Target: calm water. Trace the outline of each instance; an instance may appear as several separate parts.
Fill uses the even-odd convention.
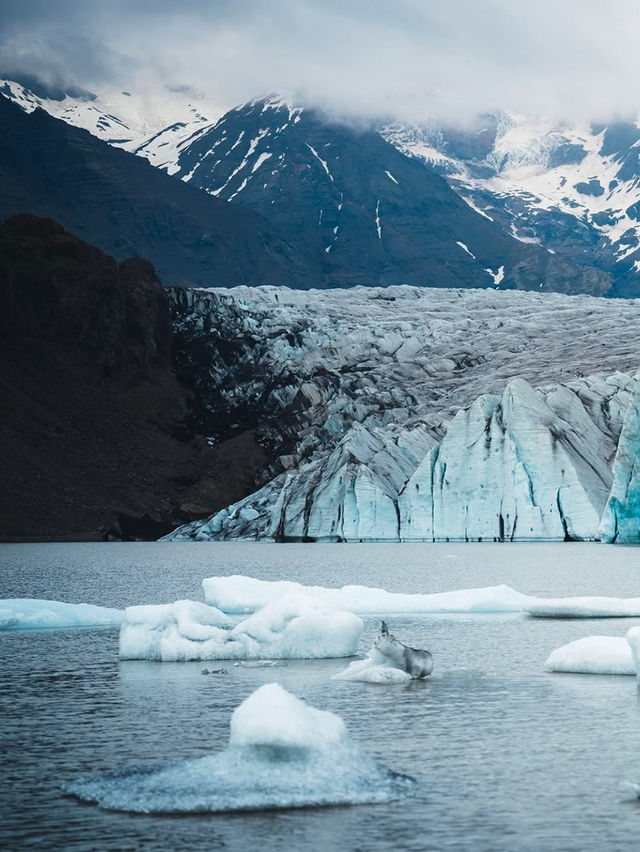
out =
[[[635,678],[545,674],[542,664],[552,648],[592,633],[622,634],[640,619],[593,621],[545,621],[510,615],[389,617],[390,626],[399,638],[433,651],[436,667],[431,679],[401,687],[329,681],[330,675],[346,666],[345,661],[292,662],[268,669],[228,665],[229,675],[201,675],[203,664],[118,663],[116,630],[6,632],[0,635],[0,700],[1,730],[0,843],[4,848],[150,850],[248,849],[437,850],[636,850],[640,835],[640,803],[618,787],[621,780],[640,780],[640,701]],[[523,592],[542,595],[597,594],[640,596],[640,549],[573,544],[282,545],[169,543],[165,544],[9,545],[0,546],[0,597],[44,597],[114,606],[171,601],[184,596],[202,600],[200,579],[215,574],[245,573],[268,579],[290,578],[329,585],[357,582],[395,590],[426,592],[506,583]],[[418,797],[393,804],[233,815],[149,816],[108,812],[61,796],[60,785],[78,774],[164,759],[196,757],[225,747],[231,711],[256,687],[273,679],[318,707],[338,712],[368,752],[392,768],[419,779]],[[361,650],[367,649],[378,623],[366,618]]]

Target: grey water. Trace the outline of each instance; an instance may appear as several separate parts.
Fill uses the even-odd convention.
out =
[[[436,669],[427,681],[393,686],[331,681],[329,676],[347,666],[344,660],[292,661],[265,668],[225,663],[228,674],[202,674],[203,663],[118,662],[118,630],[102,629],[7,631],[0,633],[0,846],[7,849],[103,850],[246,849],[277,850],[493,850],[636,850],[640,835],[640,802],[619,783],[640,780],[640,702],[635,677],[545,674],[544,661],[553,648],[584,635],[622,635],[640,619],[540,620],[517,614],[388,616],[391,631],[408,644],[432,650]],[[117,607],[187,598],[202,600],[201,579],[207,576],[240,573],[267,579],[295,579],[309,584],[337,585],[356,583],[409,592],[431,592],[507,583],[522,592],[550,596],[592,594],[640,597],[640,549],[587,544],[468,544],[308,545],[176,543],[0,545],[0,597],[43,597]],[[145,815],[105,811],[62,795],[61,785],[81,774],[166,760],[198,757],[225,748],[231,711],[258,686],[274,680],[315,706],[341,714],[354,738],[377,760],[418,780],[417,797],[387,804],[231,814]],[[361,652],[369,648],[378,619],[366,616]]]

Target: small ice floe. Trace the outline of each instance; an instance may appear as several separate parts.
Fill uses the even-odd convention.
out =
[[[232,713],[229,745],[224,752],[195,759],[171,761],[156,765],[127,768],[78,778],[63,787],[64,792],[107,809],[147,813],[215,812],[353,804],[378,803],[413,795],[415,788],[415,779],[392,772],[369,757],[351,739],[341,718],[332,713],[313,708],[274,683],[261,686]]]
[[[195,660],[308,659],[352,656],[356,653],[363,626],[362,620],[355,615],[308,596],[297,594],[289,594],[276,599],[234,626],[223,612],[213,606],[188,600],[165,605],[127,607],[120,635],[120,658],[153,660],[167,662]]]
[[[124,616],[124,610],[103,607],[85,603],[76,604],[44,599],[17,598],[0,600],[0,630],[10,630],[66,628],[103,626],[107,627],[120,625]]]
[[[575,673],[596,674],[631,675],[636,673],[630,644],[625,637],[603,636],[589,636],[571,642],[554,650],[548,658],[545,664],[546,671]]]
[[[640,616],[640,598],[621,598],[598,596],[592,597],[569,597],[550,599],[532,597],[523,602],[522,609],[531,616],[549,618],[586,618],[631,617]]]
[[[640,627],[633,627],[626,632],[626,640],[631,650],[635,671],[640,680]]]
[[[379,588],[353,585],[336,588],[317,586],[306,586],[292,581],[267,581],[241,575],[203,579],[204,596],[207,603],[229,613],[244,613],[253,612],[278,597],[291,593],[311,595],[324,601],[329,605],[362,614],[417,613],[474,613],[519,612],[529,598],[506,585],[426,594],[393,593]]]
[[[413,679],[423,678],[431,674],[433,667],[432,655],[429,651],[411,648],[398,641],[388,630],[386,623],[382,621],[380,630],[366,659],[353,662],[347,669],[333,676],[335,680],[361,681],[373,683],[404,683]]]

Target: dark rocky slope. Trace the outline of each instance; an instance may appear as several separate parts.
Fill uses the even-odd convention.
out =
[[[155,538],[182,520],[199,517],[249,492],[254,484],[254,472],[264,466],[263,452],[251,431],[244,431],[212,450],[191,428],[190,396],[176,378],[171,361],[173,343],[168,297],[149,262],[135,257],[120,263],[75,237],[53,221],[22,214],[0,225],[0,475],[1,485],[0,538],[6,540],[132,538]]]
[[[155,169],[142,159],[104,143],[86,132],[54,118],[40,109],[29,115],[5,97],[0,96],[0,220],[25,211],[53,218],[78,235],[121,260],[135,253],[152,261],[165,285],[204,286],[268,283],[311,286],[319,282],[321,259],[302,251],[257,213],[217,199]]]

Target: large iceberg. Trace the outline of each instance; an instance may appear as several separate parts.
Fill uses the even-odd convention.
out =
[[[309,595],[324,601],[329,605],[362,614],[417,613],[519,612],[528,597],[505,585],[491,587],[425,594],[411,594],[390,592],[380,588],[352,585],[336,588],[317,586],[307,586],[291,581],[267,581],[241,575],[206,578],[202,582],[206,602],[228,613],[251,613],[286,594]]]
[[[597,674],[632,675],[636,673],[630,644],[625,637],[605,636],[589,636],[571,642],[554,650],[548,658],[545,664],[545,670],[553,672],[560,672]]]
[[[522,609],[532,616],[548,618],[597,618],[620,617],[635,617],[640,616],[640,598],[619,598],[602,596],[584,597],[551,598],[547,599],[532,597],[523,602]]]
[[[98,606],[85,603],[76,604],[44,599],[17,598],[0,600],[0,630],[44,629],[106,626],[119,626],[125,614],[123,610]]]
[[[185,600],[166,605],[133,606],[126,609],[120,635],[120,658],[153,660],[165,662],[222,659],[244,660],[251,659],[299,659],[346,657],[356,653],[363,626],[362,620],[356,615],[305,594],[289,594],[276,596],[256,612],[234,626],[223,612],[207,604]]]
[[[147,813],[212,812],[386,802],[412,794],[416,785],[412,778],[392,772],[369,758],[350,738],[342,719],[332,713],[311,707],[276,684],[272,683],[260,687],[233,712],[228,749],[220,753],[196,759],[173,761],[155,766],[136,767],[82,777],[64,786],[65,792],[108,809]]]

